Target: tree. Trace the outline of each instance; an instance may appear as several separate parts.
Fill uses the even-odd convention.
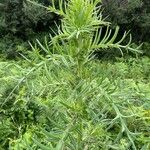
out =
[[[150,27],[150,2],[146,0],[140,1],[142,0],[134,0],[130,1],[124,0],[103,0],[104,15],[109,17],[107,17],[108,20],[112,22],[114,26],[117,24],[121,26],[122,28],[126,30],[130,30],[131,28],[131,32],[134,37],[137,41],[147,41],[149,40],[149,36],[148,36],[150,33],[149,29]]]
[[[24,19],[25,14],[24,16],[23,6],[23,2],[26,0],[7,0],[6,4],[5,15],[5,22],[7,27],[7,31],[8,30],[14,33],[19,32],[23,33],[25,30],[24,21],[25,17]]]
[[[33,35],[36,32],[49,30],[49,26],[53,23],[54,17],[54,16],[52,13],[48,12],[46,8],[44,7],[40,7],[46,5],[44,6],[51,4],[46,0],[44,1],[36,1],[36,3],[40,3],[41,2],[41,5],[36,5],[26,0],[7,0],[0,3],[0,11],[1,12],[3,12],[3,16],[5,25],[5,29],[7,33],[10,33],[23,39],[29,37],[29,35]],[[54,18],[57,19],[58,17]],[[2,10],[3,8],[3,11],[1,11]]]

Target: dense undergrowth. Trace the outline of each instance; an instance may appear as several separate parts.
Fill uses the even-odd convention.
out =
[[[146,150],[150,149],[150,73],[150,57],[140,57],[136,56],[139,51],[137,47],[132,47],[131,41],[124,46],[122,43],[127,35],[126,31],[122,38],[118,42],[118,33],[119,27],[116,28],[114,33],[110,28],[110,23],[103,20],[98,6],[99,0],[71,0],[65,5],[60,1],[59,9],[56,9],[54,4],[48,10],[62,16],[62,24],[58,29],[58,33],[49,41],[45,39],[43,43],[38,40],[35,45],[30,43],[32,50],[27,52],[26,55],[20,54],[23,60],[9,61],[2,58],[0,62],[0,79],[1,83],[0,90],[0,149],[21,150],[114,150],[125,150],[129,149],[138,150]],[[110,51],[115,49],[122,57],[114,57],[114,60],[100,60],[95,58],[95,51]],[[123,57],[122,54],[131,51],[136,57],[127,56]],[[101,34],[104,25],[105,34]]]
[[[107,149],[129,149],[133,143],[137,149],[149,149],[149,126],[150,118],[149,114],[150,98],[150,69],[150,59],[146,57],[137,59],[133,58],[123,59],[118,58],[115,63],[107,61],[103,62],[99,61],[94,61],[90,63],[85,70],[84,75],[87,78],[78,79],[76,75],[72,73],[72,70],[68,70],[67,66],[64,68],[56,63],[46,62],[43,64],[39,63],[33,70],[32,64],[28,64],[25,62],[1,62],[1,100],[1,125],[0,123],[1,145],[1,149],[8,149],[8,142],[9,144],[9,149],[55,149],[51,147],[57,147],[56,149]]]

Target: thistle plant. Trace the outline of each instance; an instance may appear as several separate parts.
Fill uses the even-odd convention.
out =
[[[117,39],[119,30],[119,29],[118,25],[113,32],[110,26],[111,23],[106,21],[102,17],[101,11],[100,2],[99,0],[70,0],[66,1],[60,0],[59,3],[59,8],[55,6],[55,0],[52,0],[52,6],[49,7],[48,10],[57,14],[61,16],[62,17],[61,21],[61,25],[58,28],[58,32],[55,37],[53,37],[51,41],[51,45],[53,45],[53,51],[54,53],[63,54],[67,55],[73,58],[77,63],[78,73],[76,74],[80,73],[83,68],[83,66],[81,70],[81,66],[87,62],[91,57],[94,51],[100,51],[110,49],[108,50],[114,49],[119,50],[122,55],[123,55],[123,50],[127,50],[134,52],[139,52],[139,50],[140,46],[135,48],[131,48],[131,43],[132,39],[128,32],[125,32],[120,40]],[[122,44],[128,35],[130,36],[129,37],[129,42],[125,45]],[[105,33],[101,32],[105,29]]]
[[[59,9],[57,10],[55,6],[54,0],[52,0],[52,7],[47,8],[52,12],[56,13],[62,16],[61,25],[59,29],[59,33],[52,40],[53,43],[55,40],[59,40],[69,45],[69,44],[73,42],[77,49],[73,51],[67,51],[68,54],[72,56],[73,55],[79,55],[83,53],[82,57],[83,56],[88,55],[95,50],[98,50],[110,48],[115,48],[120,50],[121,52],[124,48],[125,49],[137,52],[139,47],[135,48],[131,48],[131,36],[130,34],[130,39],[128,43],[126,45],[122,45],[122,43],[127,36],[129,32],[125,32],[121,39],[117,41],[118,31],[119,33],[119,29],[118,25],[113,33],[111,29],[110,28],[110,23],[105,21],[102,17],[101,11],[100,8],[100,1],[98,0],[74,0],[64,1],[60,0],[59,3]],[[105,33],[102,34],[102,30],[104,26],[106,29]]]
[[[53,121],[49,118],[56,127],[49,134],[47,131],[43,131],[46,136],[52,140],[54,135],[56,140],[46,147],[34,139],[35,143],[44,149],[64,149],[68,148],[77,150],[82,149],[99,149],[93,145],[89,145],[94,142],[92,138],[96,138],[99,146],[103,149],[117,149],[117,146],[112,146],[110,143],[106,148],[104,143],[109,141],[105,136],[109,131],[111,129],[119,123],[120,127],[117,129],[116,138],[113,143],[119,142],[124,134],[126,134],[128,140],[124,144],[127,146],[118,147],[119,149],[123,149],[131,147],[136,150],[134,140],[137,134],[130,131],[125,120],[134,116],[131,110],[127,115],[123,115],[124,112],[119,109],[125,107],[118,101],[116,101],[113,95],[119,95],[113,86],[109,88],[112,83],[106,79],[98,79],[97,75],[93,76],[91,65],[94,52],[109,49],[115,49],[120,51],[123,56],[123,50],[129,50],[135,52],[139,52],[139,47],[135,48],[131,48],[131,34],[129,41],[126,45],[122,45],[129,32],[125,32],[120,40],[116,39],[118,38],[119,27],[117,26],[114,32],[110,27],[110,23],[106,21],[102,17],[99,0],[69,0],[67,1],[59,0],[59,6],[55,7],[55,1],[52,0],[52,6],[46,9],[55,13],[62,17],[60,26],[58,26],[58,32],[53,38],[52,36],[50,42],[45,41],[45,47],[37,40],[40,47],[47,53],[47,57],[52,61],[59,79],[63,79],[65,84],[61,85],[62,91],[56,96],[59,99],[57,105],[61,107],[58,113],[59,115],[55,117],[60,119],[60,122],[67,122],[60,127],[53,119]],[[92,121],[88,121],[87,115],[90,117],[91,113],[97,118],[96,111],[102,118],[97,120],[102,126],[98,126]],[[115,118],[104,119],[102,116],[109,112]],[[51,78],[52,74],[49,72],[48,65],[45,66],[46,74]],[[64,109],[68,109],[69,116],[66,118],[67,113]],[[103,107],[103,109],[97,112],[98,107]],[[98,131],[101,131],[102,137],[99,137]],[[90,104],[89,97],[94,103]],[[71,96],[65,97],[64,93]],[[66,86],[67,84],[70,89],[69,90]],[[101,32],[105,29],[105,33]],[[41,60],[45,60],[44,56]],[[67,88],[67,92],[63,90]],[[97,128],[94,131],[94,126]],[[90,107],[90,105],[95,105]],[[57,144],[55,144],[57,140]]]
[[[106,21],[102,17],[101,9],[100,4],[100,0],[59,0],[59,6],[56,6],[56,1],[52,0],[52,5],[47,8],[50,12],[56,13],[62,17],[60,26],[58,26],[58,32],[55,37],[51,37],[51,39],[50,44],[46,42],[46,47],[44,46],[38,41],[39,44],[44,51],[49,54],[53,54],[66,55],[74,59],[75,63],[77,63],[77,69],[78,67],[76,74],[80,74],[81,70],[85,67],[81,66],[86,63],[93,55],[93,52],[97,51],[108,50],[114,49],[119,50],[122,55],[124,50],[135,52],[140,52],[139,50],[140,46],[133,48],[131,47],[132,37],[128,34],[130,33],[125,31],[121,39],[119,41],[118,39],[119,27],[117,26],[114,31],[109,27],[111,23]],[[122,44],[124,41],[128,36],[129,35],[129,42],[125,45]],[[48,48],[52,46],[53,51]],[[103,31],[104,29],[105,33],[101,31]],[[27,1],[32,2],[30,0]],[[31,2],[34,3],[35,4],[37,3]]]

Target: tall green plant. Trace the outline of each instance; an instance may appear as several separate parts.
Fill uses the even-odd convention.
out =
[[[65,83],[60,93],[56,96],[59,100],[57,102],[58,107],[61,104],[63,108],[59,110],[58,114],[57,119],[53,121],[49,118],[56,127],[49,133],[45,132],[43,133],[53,141],[53,135],[55,140],[47,147],[41,144],[34,140],[37,145],[44,149],[58,149],[56,150],[64,149],[69,147],[72,149],[92,149],[96,148],[93,143],[90,147],[90,142],[94,143],[93,139],[97,134],[97,130],[101,131],[103,134],[103,136],[98,138],[96,142],[97,142],[102,138],[107,144],[107,139],[105,136],[105,132],[108,131],[115,125],[119,122],[120,130],[114,141],[114,142],[118,142],[125,133],[129,141],[125,148],[132,146],[136,150],[136,147],[134,141],[136,134],[131,132],[128,127],[125,118],[129,118],[132,117],[132,113],[129,113],[129,115],[123,115],[119,105],[119,101],[115,102],[115,99],[110,95],[114,88],[107,85],[112,83],[101,80],[96,77],[92,76],[92,69],[90,65],[93,53],[96,50],[102,50],[114,48],[118,49],[123,55],[123,49],[129,50],[134,52],[138,52],[139,47],[135,48],[131,48],[131,35],[129,42],[125,45],[122,44],[128,34],[126,31],[120,40],[117,40],[119,29],[117,26],[114,32],[110,28],[110,23],[102,19],[101,11],[99,7],[99,0],[79,0],[59,1],[59,9],[57,9],[53,0],[52,2],[52,6],[47,9],[62,16],[62,23],[60,27],[58,27],[58,33],[55,37],[51,37],[50,45],[52,48],[51,50],[46,41],[46,46],[44,46],[38,41],[39,46],[49,55],[46,56],[51,59],[55,66],[55,70],[60,70],[55,72],[58,78],[62,77]],[[112,111],[110,114],[115,117],[109,122],[100,119],[102,126],[96,127],[99,128],[94,132],[94,122],[88,120],[87,116],[91,113],[95,114],[96,112],[97,106],[102,107],[108,107],[109,110],[105,109],[106,112]],[[116,149],[111,144],[106,147],[100,141],[99,147],[106,149],[112,148]],[[87,107],[91,104],[88,100],[89,98],[94,101],[95,105],[93,109]],[[66,113],[64,109],[64,106],[69,112],[69,116],[66,118]],[[50,78],[52,75],[49,71],[46,64],[47,75],[48,73]],[[107,28],[105,34],[102,34],[103,27]],[[61,127],[55,122],[58,120],[62,123]],[[67,88],[65,93],[65,86],[67,85],[71,88],[69,89]],[[103,126],[108,126],[106,130],[103,129]],[[98,103],[98,99],[102,99],[102,101]],[[92,133],[86,133],[86,129]],[[72,95],[66,97],[69,93]],[[103,108],[102,110],[97,113],[102,113]],[[84,135],[89,134],[87,137]],[[67,124],[63,124],[64,121]],[[56,145],[56,140],[58,142]],[[106,122],[103,124],[102,122]],[[46,59],[42,58],[44,60]]]

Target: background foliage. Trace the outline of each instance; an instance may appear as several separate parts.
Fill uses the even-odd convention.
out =
[[[17,0],[0,0],[0,21],[1,19],[0,26],[0,33],[1,41],[4,41],[9,35],[10,42],[8,41],[9,44],[12,40],[13,42],[15,37],[17,42],[12,45],[18,45],[19,41],[21,41],[20,44],[25,41],[25,42],[34,38],[37,38],[37,35],[45,35],[49,33],[53,33],[50,28],[54,30],[54,21],[59,23],[60,16],[54,14],[49,12],[45,7],[41,7],[41,4],[46,7],[52,4],[52,1],[46,0],[33,0],[40,5],[36,5],[26,0],[21,0],[23,1]],[[106,16],[108,21],[112,22],[112,27],[118,25],[121,27],[120,33],[118,34],[122,35],[124,30],[130,30],[134,40],[135,44],[139,44],[140,42],[144,42],[148,46],[150,31],[149,33],[150,24],[149,19],[150,21],[150,2],[145,0],[141,1],[142,0],[135,0],[127,2],[126,0],[121,1],[119,0],[102,0],[102,6],[104,9],[103,14],[105,18]],[[7,43],[6,46],[0,46],[0,50],[2,54],[8,55],[9,58],[14,58],[17,54],[17,50],[16,46],[13,46],[11,52],[7,49]],[[149,50],[144,45],[144,54],[149,56]],[[58,6],[58,1],[56,1],[56,6]],[[11,57],[10,52],[13,56]],[[26,45],[28,44],[23,44]]]
[[[127,30],[131,30],[132,35],[134,36],[134,40],[145,42],[143,41],[149,41],[149,37],[150,31],[149,32],[150,24],[150,2],[146,0],[134,0],[130,1],[124,0],[103,0],[104,14],[109,16],[108,19],[110,19],[113,24],[115,25],[117,24],[123,27],[123,29]]]

